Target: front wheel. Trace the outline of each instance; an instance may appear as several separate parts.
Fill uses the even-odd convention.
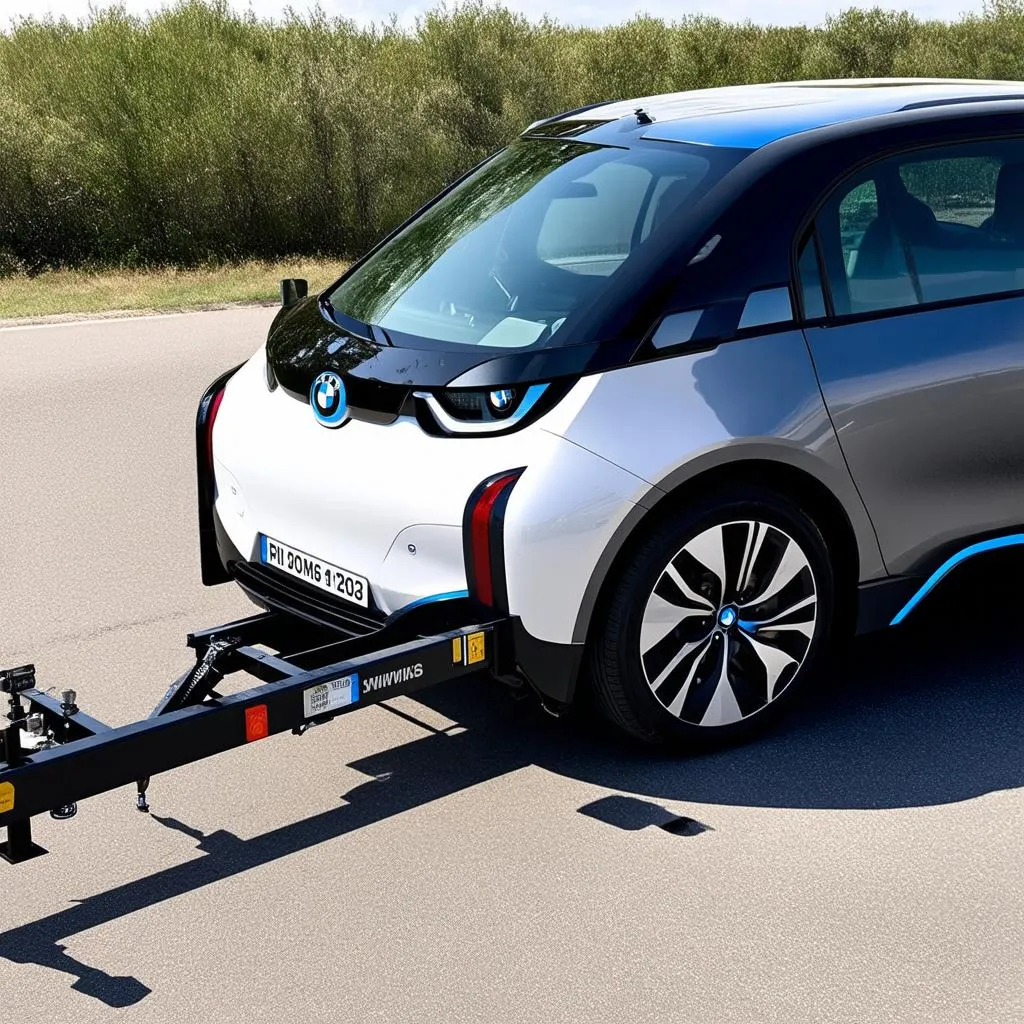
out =
[[[737,740],[774,720],[810,676],[827,642],[833,610],[834,580],[825,542],[813,520],[782,496],[751,488],[720,493],[670,516],[634,551],[613,582],[590,652],[591,675],[599,705],[611,722],[633,737],[649,742],[694,746]]]

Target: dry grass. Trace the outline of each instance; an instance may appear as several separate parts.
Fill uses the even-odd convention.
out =
[[[18,276],[0,279],[0,319],[40,318],[125,311],[178,310],[243,303],[272,302],[278,300],[280,279],[284,277],[305,277],[312,292],[324,288],[340,275],[346,264],[337,261],[298,257],[293,260],[276,263],[250,262],[193,270],[116,271],[92,273],[75,270],[51,271],[34,277]]]

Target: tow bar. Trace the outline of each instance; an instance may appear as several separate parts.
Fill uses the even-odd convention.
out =
[[[5,720],[0,719],[0,827],[6,827],[7,841],[0,844],[0,858],[16,864],[47,852],[32,840],[31,818],[48,811],[58,821],[75,816],[78,801],[135,782],[138,810],[148,811],[147,791],[152,776],[288,730],[296,734],[347,713],[462,676],[497,671],[502,650],[508,650],[505,620],[412,638],[386,626],[371,636],[340,638],[338,633],[271,611],[187,636],[197,662],[172,684],[149,718],[115,729],[86,714],[77,706],[78,694],[68,688],[57,698],[37,689],[34,665],[0,671],[0,692],[7,695],[10,709]],[[246,671],[263,685],[222,697],[215,689],[227,675]]]

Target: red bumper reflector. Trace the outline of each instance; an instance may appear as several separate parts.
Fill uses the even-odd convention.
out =
[[[519,473],[510,473],[498,478],[488,485],[481,494],[472,510],[470,529],[470,540],[473,563],[473,572],[477,598],[484,604],[490,606],[494,605],[493,578],[490,551],[491,521],[494,506],[501,494],[518,479]]]
[[[246,741],[251,742],[265,738],[269,735],[268,712],[266,703],[245,708],[245,715]]]

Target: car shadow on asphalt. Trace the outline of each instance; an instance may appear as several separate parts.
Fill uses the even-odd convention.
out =
[[[529,701],[465,680],[431,690],[416,698],[461,725],[461,730],[431,731],[408,743],[350,763],[372,779],[344,794],[343,805],[246,840],[220,830],[206,835],[173,818],[153,818],[190,836],[205,855],[98,894],[47,917],[0,933],[0,956],[17,963],[32,963],[74,976],[73,989],[115,1008],[139,1002],[151,991],[139,978],[112,976],[70,957],[62,940],[531,765],[628,795],[591,802],[578,809],[601,827],[639,828],[659,824],[682,835],[695,835],[714,824],[713,805],[849,810],[935,806],[1024,785],[1024,634],[1016,586],[1018,562],[1008,574],[1004,561],[998,578],[979,566],[926,604],[918,618],[900,629],[854,641],[788,718],[770,733],[743,746],[684,758],[633,748],[583,720],[553,720]],[[660,801],[700,805],[701,822],[682,819],[660,808]]]

